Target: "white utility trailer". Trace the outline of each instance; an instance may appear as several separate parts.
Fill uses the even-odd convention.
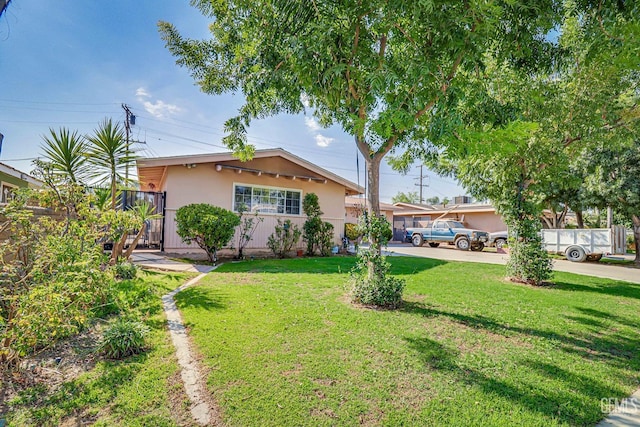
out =
[[[542,234],[544,247],[546,251],[564,255],[568,260],[576,262],[582,262],[586,260],[595,261],[599,260],[603,255],[620,254],[626,253],[626,229],[621,226],[613,226],[612,228],[598,229],[543,229]]]

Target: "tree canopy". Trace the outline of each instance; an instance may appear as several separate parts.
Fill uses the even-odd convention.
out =
[[[214,94],[241,91],[245,97],[245,105],[225,125],[229,134],[223,141],[245,159],[251,156],[253,148],[247,144],[246,131],[252,120],[280,113],[302,113],[307,105],[324,125],[337,124],[354,137],[357,146],[367,162],[369,205],[374,213],[379,213],[379,165],[384,156],[395,148],[424,142],[430,113],[436,109],[454,82],[459,69],[480,67],[485,52],[489,51],[514,64],[532,66],[545,59],[551,44],[544,36],[557,24],[556,2],[551,0],[470,2],[463,0],[418,2],[369,0],[354,2],[265,0],[192,1],[211,20],[211,39],[198,41],[183,38],[175,27],[168,23],[160,23],[161,34],[180,65],[187,67],[204,92]]]

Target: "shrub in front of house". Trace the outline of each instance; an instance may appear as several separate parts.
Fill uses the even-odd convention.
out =
[[[284,221],[277,219],[277,224],[274,231],[268,238],[267,245],[276,257],[285,258],[287,255],[298,242],[302,233],[301,230],[288,219]]]
[[[235,233],[235,229],[240,223],[240,217],[236,214],[226,209],[208,204],[201,203],[187,205],[178,209],[176,215],[177,233],[182,239],[184,243],[188,244],[195,243],[206,252],[209,261],[213,263],[217,262],[217,251],[228,245]]]

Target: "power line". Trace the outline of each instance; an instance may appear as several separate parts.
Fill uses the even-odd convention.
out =
[[[0,102],[5,102],[26,103],[36,104],[59,105],[89,105],[93,106],[104,105],[118,105],[118,103],[111,102],[109,103],[88,103],[66,102],[62,102],[40,101],[30,101],[20,100],[4,99],[0,99]]]

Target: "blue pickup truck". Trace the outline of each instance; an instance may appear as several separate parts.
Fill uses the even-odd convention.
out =
[[[476,230],[467,228],[459,221],[442,219],[429,222],[427,227],[423,228],[406,228],[405,240],[412,243],[415,246],[421,246],[426,242],[432,247],[438,247],[440,243],[444,243],[455,244],[456,248],[462,250],[482,251],[489,237],[489,233],[484,231]]]

